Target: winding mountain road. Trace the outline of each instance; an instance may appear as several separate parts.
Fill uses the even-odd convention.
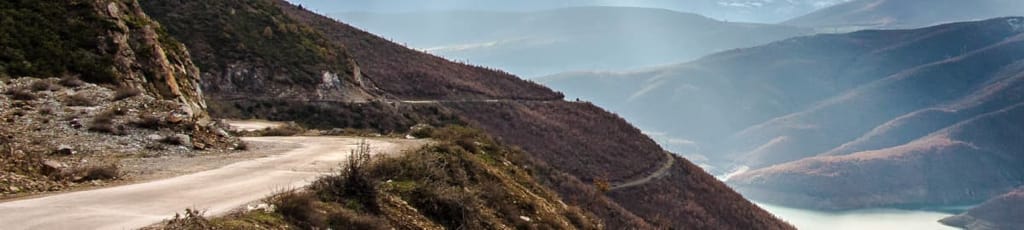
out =
[[[657,170],[649,175],[643,178],[637,180],[626,182],[615,183],[609,190],[618,190],[641,185],[648,183],[653,180],[667,175],[672,166],[674,165],[676,160],[672,153],[665,152],[667,159],[663,165]]]
[[[327,137],[260,137],[245,139],[246,141],[276,143],[298,147],[278,155],[246,161],[239,162],[216,169],[157,181],[86,191],[68,193],[38,198],[0,203],[0,229],[16,230],[21,229],[134,229],[157,223],[189,208],[205,210],[208,215],[220,215],[283,190],[307,185],[318,177],[338,168],[363,138]],[[371,146],[373,154],[393,154],[423,145],[426,141],[389,139],[364,139]]]

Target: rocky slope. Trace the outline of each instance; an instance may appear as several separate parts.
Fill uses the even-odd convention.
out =
[[[941,0],[924,2],[909,0],[856,0],[826,8],[783,22],[783,24],[824,29],[847,30],[869,28],[888,29],[921,27],[966,20],[979,20],[997,17],[1016,16],[1024,16],[1024,3],[1013,0],[981,0],[975,1]]]
[[[729,181],[756,199],[819,208],[839,209],[893,205],[951,204],[978,202],[1003,192],[1020,183],[1019,160],[1011,137],[1016,135],[1015,107],[1020,101],[1019,83],[1022,43],[1021,18],[1002,18],[984,21],[949,24],[915,30],[867,31],[837,35],[821,35],[792,39],[764,46],[721,53],[697,61],[658,70],[606,75],[570,74],[544,79],[547,84],[608,106],[651,132],[662,132],[682,145],[672,146],[684,153],[698,154],[708,159],[705,163],[723,171],[737,165],[768,169],[753,171]],[[963,168],[971,174],[934,172],[944,168]],[[881,174],[888,175],[886,180],[877,180]]]
[[[532,12],[447,11],[443,12],[387,13],[340,13],[328,15],[360,28],[443,57],[499,68],[527,78],[578,70],[622,70],[689,61],[708,54],[735,48],[755,46],[790,37],[811,34],[812,30],[786,26],[718,21],[700,15],[652,8],[608,7],[580,7]]]
[[[401,122],[441,124],[464,123],[480,127],[502,142],[520,147],[539,164],[550,165],[551,171],[534,174],[542,183],[556,191],[569,203],[594,213],[610,228],[649,228],[656,225],[673,226],[683,228],[713,224],[722,229],[741,229],[750,228],[787,229],[792,228],[750,203],[721,183],[713,180],[705,180],[695,184],[683,181],[685,177],[672,177],[665,182],[673,186],[664,186],[653,184],[642,186],[652,194],[676,194],[685,191],[695,191],[693,197],[684,201],[689,206],[671,206],[653,202],[630,206],[620,205],[636,201],[634,192],[627,196],[605,196],[590,185],[591,181],[622,181],[641,177],[656,170],[666,160],[664,152],[653,142],[623,120],[592,105],[562,101],[562,95],[539,85],[528,82],[506,73],[452,62],[400,46],[363,31],[282,1],[241,1],[227,0],[176,5],[171,1],[147,1],[144,5],[163,24],[173,29],[169,31],[189,46],[216,44],[214,34],[182,32],[194,26],[228,26],[240,23],[250,23],[247,18],[215,13],[232,9],[250,9],[249,13],[291,22],[300,28],[308,28],[309,36],[319,36],[331,46],[319,46],[329,51],[348,54],[358,68],[350,78],[358,76],[370,84],[353,84],[371,95],[369,103],[347,98],[342,101],[320,100],[306,100],[310,97],[264,99],[256,97],[240,100],[212,97],[211,104],[222,104],[236,116],[269,117],[305,117],[305,123],[337,128],[350,127],[353,116],[366,127],[388,132],[383,125],[393,118]],[[306,94],[314,92],[311,88],[286,81],[262,81],[264,87],[276,88],[307,87]],[[675,176],[696,175],[701,178],[711,178],[697,168],[682,168]],[[225,20],[196,23],[181,18],[225,17]],[[256,66],[275,62],[273,56],[250,63],[245,60],[233,60]],[[674,210],[672,217],[659,217],[658,213],[646,210]],[[384,117],[368,116],[361,111],[378,111]],[[696,219],[673,218],[677,215],[709,217]],[[221,49],[212,49],[213,55],[223,56]],[[211,74],[212,78],[227,78],[226,74]],[[279,49],[287,46],[266,46],[262,49]],[[687,190],[696,187],[711,188],[707,190]],[[251,50],[247,56],[259,56]],[[266,36],[255,36],[256,41]]]
[[[1018,189],[1014,191],[997,197],[990,200],[977,207],[973,208],[965,213],[944,219],[941,222],[947,225],[973,230],[1017,229],[1024,225],[1024,221],[1019,217],[1024,216],[1024,189]]]
[[[202,149],[220,149],[232,147],[237,142],[210,119],[199,83],[199,73],[184,46],[167,36],[160,26],[149,19],[135,1],[7,1],[0,4],[4,26],[0,30],[0,75],[3,96],[0,100],[0,114],[6,124],[0,128],[0,145],[3,153],[0,189],[5,196],[35,192],[56,191],[73,187],[132,177],[121,171],[120,159],[193,154]]]

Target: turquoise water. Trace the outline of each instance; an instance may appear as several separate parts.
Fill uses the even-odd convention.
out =
[[[943,225],[937,221],[943,218],[951,216],[951,214],[931,211],[888,209],[868,209],[837,212],[827,212],[801,209],[758,203],[761,207],[802,230],[885,230],[889,229],[900,230],[935,230],[958,229]]]

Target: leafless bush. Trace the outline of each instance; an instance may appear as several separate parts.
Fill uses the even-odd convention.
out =
[[[51,82],[44,79],[40,79],[42,80],[37,80],[32,83],[29,87],[34,91],[47,91],[56,90],[57,86],[52,83]]]
[[[8,89],[5,93],[6,94],[10,95],[11,99],[15,100],[26,101],[34,100],[37,98],[35,94],[24,88],[18,87],[13,87]]]
[[[65,87],[74,88],[79,87],[85,84],[85,82],[79,79],[80,78],[76,75],[69,75],[60,79],[59,84],[65,86]]]
[[[205,218],[203,212],[198,210],[192,209],[186,209],[184,214],[176,213],[173,219],[167,221],[166,226],[163,227],[163,229],[168,230],[188,230],[211,229],[215,229],[208,219]]]
[[[163,119],[159,116],[151,114],[140,114],[138,118],[132,121],[132,124],[137,127],[148,129],[157,130],[164,125]]]
[[[114,119],[117,117],[116,113],[112,111],[106,111],[95,116],[92,120],[89,127],[90,131],[120,135],[125,134],[126,128],[122,125],[117,125]]]
[[[127,86],[123,86],[125,87],[120,87],[115,90],[115,93],[114,100],[117,101],[129,98],[143,94],[142,93],[142,91],[136,88]]]
[[[75,93],[77,94],[69,95],[65,100],[65,104],[69,106],[93,106],[97,105],[97,98],[92,98],[89,94],[85,93]]]

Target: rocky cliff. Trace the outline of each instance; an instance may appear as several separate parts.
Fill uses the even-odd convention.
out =
[[[4,51],[0,56],[0,73],[12,77],[58,77],[62,75],[80,75],[83,80],[94,83],[110,84],[138,89],[158,99],[176,100],[182,104],[181,111],[196,121],[208,120],[205,103],[199,85],[200,73],[191,61],[188,51],[183,46],[167,36],[159,25],[144,14],[137,1],[7,1],[0,4],[5,25],[0,31],[0,46]]]

